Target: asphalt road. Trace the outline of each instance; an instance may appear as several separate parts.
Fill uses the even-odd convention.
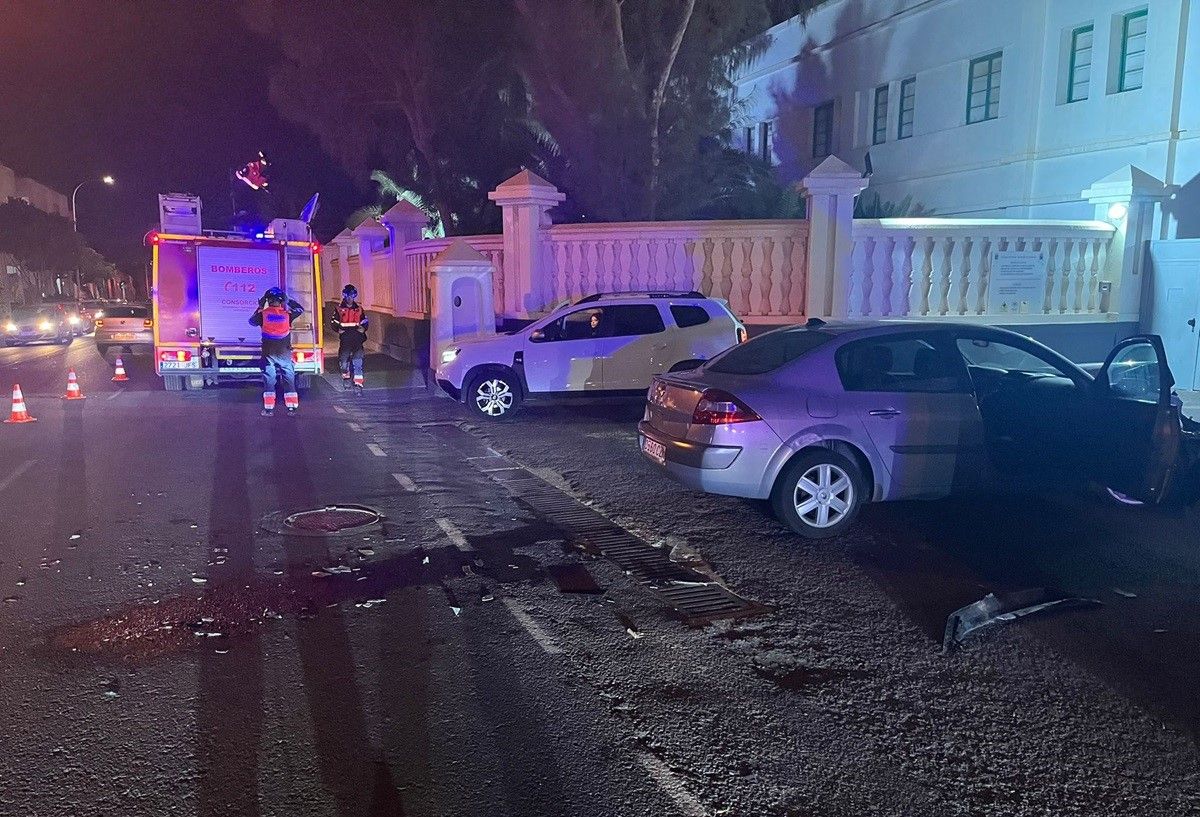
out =
[[[20,382],[37,424],[0,426],[0,814],[499,815],[1183,814],[1200,812],[1197,675],[1197,516],[1127,514],[1072,496],[873,507],[847,538],[814,546],[795,540],[756,503],[690,494],[642,462],[632,438],[637,402],[531,405],[518,422],[480,426],[451,402],[414,389],[371,389],[359,399],[321,383],[303,398],[301,416],[260,418],[255,387],[167,394],[142,356],[124,358],[131,382],[111,383],[112,369],[85,337],[66,347],[0,349],[0,387]],[[658,598],[603,559],[588,558],[496,476],[521,467],[653,543],[698,552],[737,591],[772,608],[766,615],[696,629],[674,621]],[[988,592],[1030,585],[1099,598],[1105,606],[994,628],[949,657],[937,648],[947,612]],[[354,502],[381,511],[386,520],[349,535],[309,538],[270,532],[280,513]],[[602,593],[563,593],[548,573],[561,566],[585,569]],[[75,368],[87,400],[61,401],[68,368]]]

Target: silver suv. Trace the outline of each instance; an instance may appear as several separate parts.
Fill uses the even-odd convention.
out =
[[[571,393],[645,392],[655,375],[694,368],[746,338],[746,329],[723,302],[695,292],[679,293],[639,293],[595,294],[565,306],[517,332],[461,341],[443,351],[435,375],[440,388],[486,418],[501,418],[512,414],[526,397]]]

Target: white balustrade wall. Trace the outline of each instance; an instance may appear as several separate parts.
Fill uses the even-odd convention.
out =
[[[783,318],[804,315],[806,256],[808,233],[806,221],[723,221],[558,225],[549,227],[544,299],[549,304],[600,292],[666,291],[695,291],[726,300],[737,315],[754,318]]]
[[[1031,251],[1047,253],[1047,281],[1042,302],[1030,305],[1029,316],[1100,315],[1102,308],[1100,283],[1106,279],[1109,249],[1116,231],[1111,223],[1096,221],[1050,221],[903,218],[854,221],[852,261],[845,281],[847,312],[850,317],[927,317],[931,318],[1014,317],[988,314],[992,253],[1008,251]]]
[[[399,266],[399,277],[394,314],[412,317],[428,317],[430,309],[430,266],[433,260],[456,239],[444,238],[412,242],[406,245]],[[493,285],[496,303],[502,303],[504,282],[503,235],[498,235],[462,237],[473,248],[489,259],[494,268]]]
[[[1130,215],[1109,221],[1050,221],[923,218],[851,219],[852,201],[865,184],[859,172],[830,156],[802,182],[813,220],[683,221],[679,222],[551,224],[551,209],[562,198],[550,184],[526,172],[497,188],[507,234],[464,237],[467,243],[491,261],[497,318],[526,318],[546,313],[558,303],[598,292],[694,290],[727,301],[738,316],[757,324],[786,323],[809,317],[907,317],[1005,323],[1071,323],[1137,319],[1137,250],[1126,246],[1126,236],[1144,233],[1152,211],[1141,207],[1113,209]],[[359,271],[372,270],[371,306],[396,317],[425,318],[430,314],[430,264],[455,239],[411,240],[370,251],[369,259],[359,259],[363,225],[332,240],[323,257],[325,292],[333,299],[344,281],[356,281]],[[1043,298],[1014,313],[997,314],[988,312],[994,252],[1031,251],[1046,253],[1047,278]],[[1098,215],[1111,210],[1113,181],[1107,179],[1092,190]],[[1120,293],[1126,306],[1118,310],[1109,293]]]

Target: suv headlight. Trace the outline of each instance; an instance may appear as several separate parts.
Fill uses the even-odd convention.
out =
[[[52,331],[54,327],[50,321],[42,321],[39,325],[39,330],[45,332]]]
[[[441,362],[443,365],[451,363],[455,360],[461,351],[461,348],[449,348],[442,351],[441,356]]]
[[[5,327],[6,331],[11,333],[15,333],[18,329],[17,325],[12,321],[6,323]]]
[[[79,324],[80,320],[79,316],[75,315],[71,315],[68,319],[69,323],[74,326]]]

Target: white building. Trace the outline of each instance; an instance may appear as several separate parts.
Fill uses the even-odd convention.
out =
[[[786,21],[767,32],[765,50],[734,78],[740,108],[737,134],[742,147],[772,156],[785,179],[798,179],[832,152],[861,168],[869,150],[873,173],[870,190],[886,203],[905,200],[941,216],[1074,219],[1094,217],[1080,190],[1130,164],[1177,188],[1155,237],[1200,237],[1200,5],[1182,0],[833,0],[806,17]]]

